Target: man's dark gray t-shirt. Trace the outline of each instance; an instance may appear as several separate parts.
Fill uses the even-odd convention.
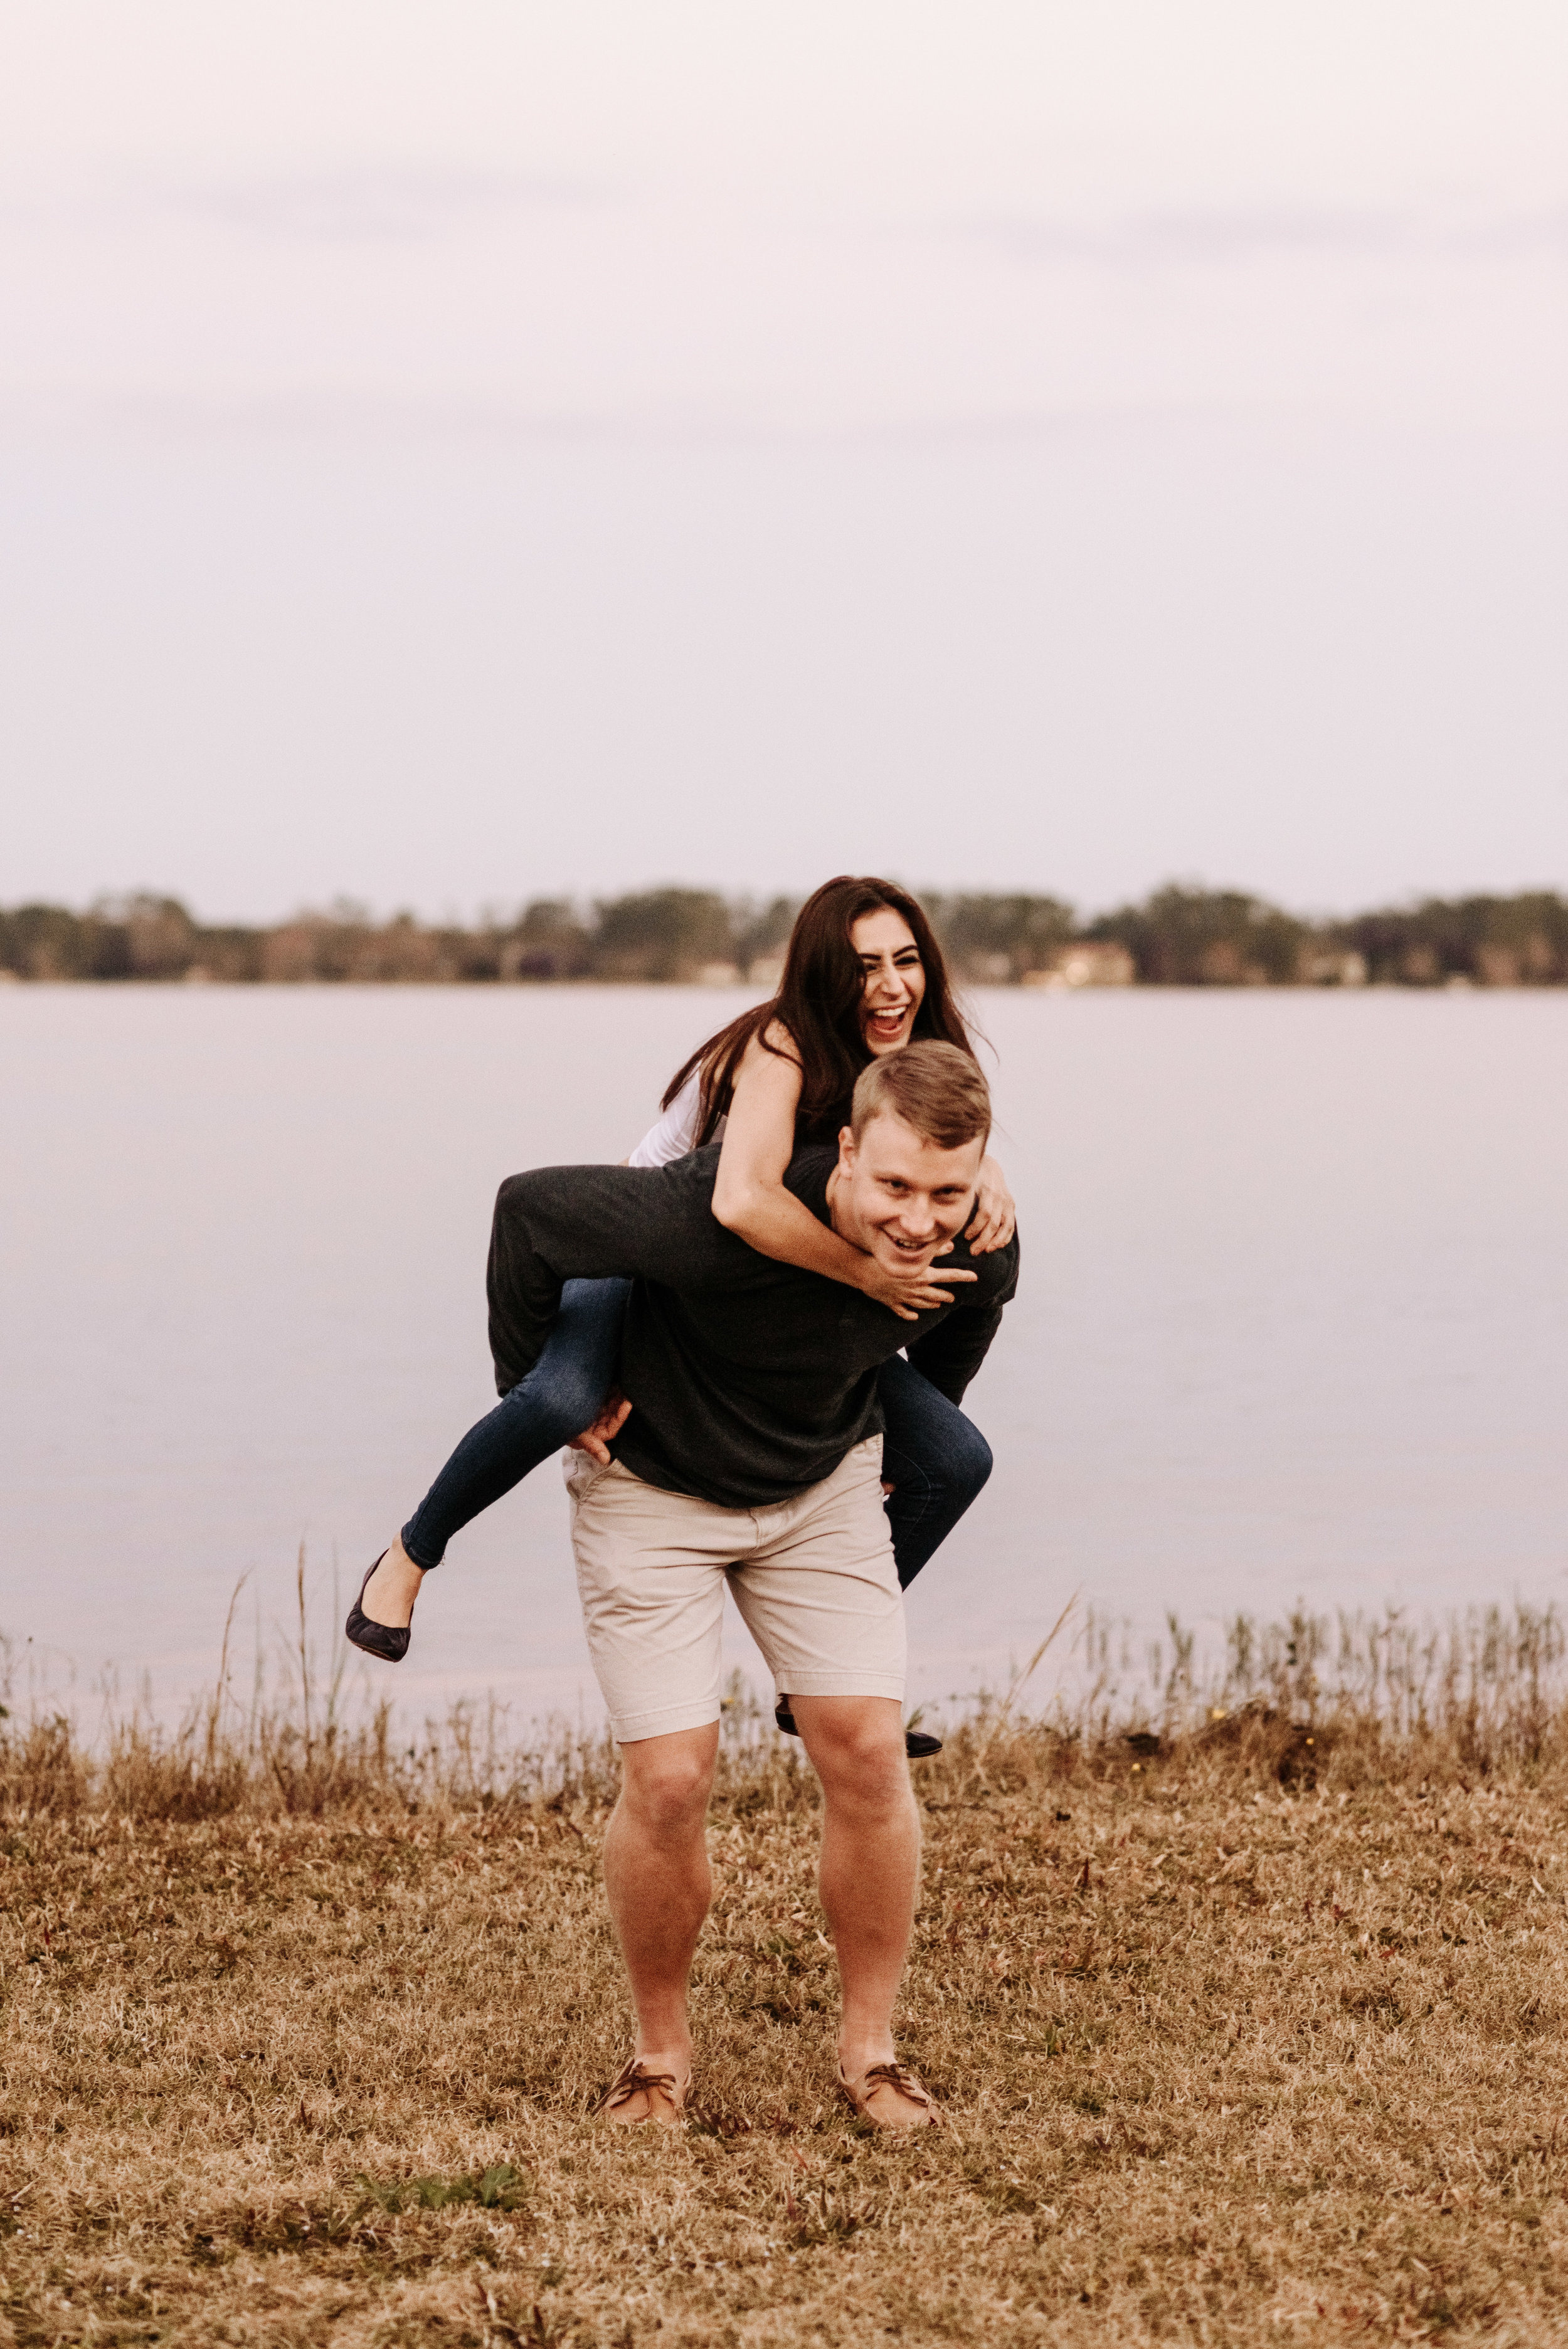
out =
[[[978,1279],[954,1287],[953,1303],[906,1322],[858,1290],[759,1254],[718,1222],[711,1209],[719,1151],[715,1144],[658,1169],[589,1166],[540,1169],[507,1179],[497,1196],[489,1268],[490,1328],[499,1392],[509,1392],[543,1350],[567,1278],[619,1276],[634,1280],[622,1345],[621,1384],[634,1408],[610,1449],[642,1481],[734,1508],[781,1503],[829,1475],[857,1442],[882,1430],[876,1372],[899,1350],[954,1404],[982,1362],[1017,1281],[1018,1245],[975,1257],[961,1237],[936,1268],[974,1269]],[[823,1223],[830,1223],[826,1192],[838,1151],[826,1145],[800,1151],[785,1174],[786,1185]]]

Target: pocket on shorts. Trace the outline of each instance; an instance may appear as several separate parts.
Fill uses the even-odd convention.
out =
[[[573,1504],[580,1503],[615,1464],[612,1463],[607,1466],[579,1449],[568,1447],[561,1454],[563,1482]]]
[[[882,1475],[883,1435],[879,1433],[860,1441],[845,1456],[839,1472],[856,1481],[873,1478],[880,1484]]]
[[[640,1481],[621,1463],[614,1459],[607,1464],[601,1464],[583,1452],[569,1447],[561,1454],[563,1480],[573,1505],[579,1504],[606,1478],[614,1477],[635,1483]]]

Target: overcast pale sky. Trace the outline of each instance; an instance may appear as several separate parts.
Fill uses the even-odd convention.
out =
[[[940,885],[1043,888],[1099,905],[1181,874],[1327,909],[1424,891],[1568,882],[1568,18],[1558,1],[1334,0],[1263,8],[1253,0],[837,0],[837,5],[561,0],[8,0],[0,14],[0,750],[5,781],[0,901],[154,885],[211,915],[271,916],[339,894],[434,913],[672,879],[797,889],[847,865]]]

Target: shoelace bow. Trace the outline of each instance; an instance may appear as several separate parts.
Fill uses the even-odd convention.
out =
[[[665,2095],[673,2105],[677,2102],[676,2075],[654,2073],[634,2059],[623,2071],[604,2096],[603,2110],[616,2110],[638,2092],[656,2090]]]
[[[874,2089],[885,2084],[923,2108],[931,2106],[932,2098],[907,2066],[895,2060],[868,2066],[861,2078],[861,2101],[868,2101]]]

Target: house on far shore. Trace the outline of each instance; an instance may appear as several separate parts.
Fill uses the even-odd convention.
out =
[[[1046,966],[1023,972],[1021,985],[1055,991],[1089,987],[1121,987],[1135,984],[1136,967],[1132,954],[1124,945],[1112,941],[1078,941],[1061,947]]]
[[[1300,976],[1306,983],[1319,986],[1333,985],[1357,987],[1367,984],[1368,968],[1366,957],[1357,951],[1330,947],[1316,951],[1310,951],[1303,957]]]

